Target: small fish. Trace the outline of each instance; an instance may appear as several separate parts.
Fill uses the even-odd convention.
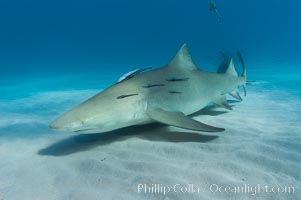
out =
[[[217,8],[217,7],[214,1],[210,1],[209,5],[210,11],[214,12],[218,17],[219,21],[220,24],[222,22],[221,17],[221,16],[218,11]]]
[[[256,81],[254,80],[247,80],[246,83],[246,85],[251,85],[256,84]]]
[[[152,67],[146,67],[148,68],[137,69],[129,72],[125,74],[120,77],[116,84],[117,84],[119,83],[127,80],[130,79],[138,74],[139,74],[144,71],[152,69]]]
[[[173,91],[169,91],[170,94],[181,94],[183,92]]]
[[[179,81],[186,81],[190,78],[177,78],[173,77],[169,77],[164,80],[172,82]]]
[[[141,87],[146,88],[161,86],[166,86],[163,84],[146,84]]]
[[[255,80],[247,80],[247,83],[255,83],[257,81]]]
[[[127,95],[121,95],[117,97],[116,98],[116,99],[120,99],[132,96],[140,95],[138,94],[129,94]]]

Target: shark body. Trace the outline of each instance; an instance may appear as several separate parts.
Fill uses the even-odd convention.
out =
[[[192,119],[187,116],[196,112],[203,108],[209,104],[214,103],[230,109],[226,100],[226,94],[230,93],[233,97],[237,97],[237,88],[246,84],[246,72],[245,67],[242,75],[238,76],[231,59],[226,73],[211,73],[199,70],[192,61],[188,51],[188,46],[184,44],[173,59],[166,66],[139,74],[119,82],[106,89],[65,113],[53,122],[50,127],[58,130],[71,131],[79,133],[96,133],[109,131],[129,126],[158,122],[186,129],[209,132],[216,132],[223,131],[224,129],[208,125]]]

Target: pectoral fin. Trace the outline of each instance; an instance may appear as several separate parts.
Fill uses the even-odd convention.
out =
[[[225,130],[224,128],[220,128],[211,126],[200,122],[190,118],[185,115],[184,113],[180,112],[171,112],[158,108],[147,111],[147,114],[150,118],[158,122],[186,129],[198,131],[211,132],[220,132]]]

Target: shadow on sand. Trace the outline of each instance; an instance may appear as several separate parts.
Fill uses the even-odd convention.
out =
[[[39,155],[56,156],[62,156],[72,154],[77,152],[86,151],[90,149],[94,148],[100,145],[107,145],[113,143],[117,141],[122,141],[126,140],[131,137],[135,137],[151,141],[164,141],[176,143],[191,142],[196,142],[205,143],[213,140],[219,137],[214,135],[209,135],[193,132],[185,132],[169,131],[166,125],[155,123],[153,124],[145,125],[128,127],[104,133],[90,134],[75,135],[52,144],[45,148],[40,150],[37,152]],[[209,115],[213,116],[223,114],[227,112],[223,111],[219,111],[205,110],[193,115],[193,116],[202,115]]]

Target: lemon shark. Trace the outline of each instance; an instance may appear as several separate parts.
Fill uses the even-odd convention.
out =
[[[217,132],[224,131],[225,129],[209,125],[193,119],[188,116],[200,110],[209,104],[214,103],[228,109],[232,108],[227,104],[226,95],[229,94],[235,98],[241,100],[237,90],[239,86],[245,87],[246,81],[246,71],[245,66],[240,77],[234,68],[233,59],[230,60],[229,65],[225,73],[212,73],[199,70],[193,62],[189,54],[187,44],[184,44],[170,62],[166,65],[160,68],[151,70],[147,68],[130,72],[121,78],[117,83],[113,85],[68,111],[51,123],[50,128],[62,131],[70,131],[80,133],[97,133],[110,131],[121,128],[134,125],[141,125],[156,122],[191,130],[207,132]]]

